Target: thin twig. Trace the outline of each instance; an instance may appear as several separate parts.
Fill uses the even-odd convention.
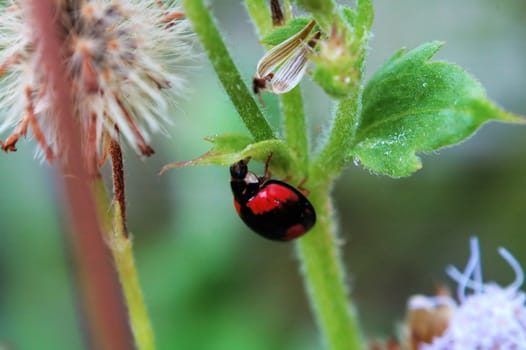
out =
[[[112,161],[112,174],[113,182],[114,200],[119,203],[120,209],[120,213],[124,238],[128,238],[128,232],[126,224],[126,214],[125,191],[124,172],[122,151],[119,142],[113,139],[112,139],[110,143],[110,154]]]

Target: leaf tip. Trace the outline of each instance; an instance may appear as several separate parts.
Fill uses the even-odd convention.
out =
[[[505,122],[508,122],[520,124],[526,124],[526,117],[524,116],[517,115],[512,113],[504,112],[502,112],[501,115],[501,120]]]
[[[443,41],[436,40],[424,44],[412,50],[415,53],[419,51],[423,53],[421,57],[425,60],[427,60],[434,56],[446,43],[447,42]]]
[[[183,167],[189,165],[193,161],[183,161],[181,162],[174,162],[167,164],[161,168],[161,169],[158,174],[160,176],[164,174],[167,171],[177,167]]]
[[[169,164],[168,164],[162,167],[160,171],[158,173],[159,176],[163,175],[165,172],[175,167],[173,164],[175,163],[171,163]]]

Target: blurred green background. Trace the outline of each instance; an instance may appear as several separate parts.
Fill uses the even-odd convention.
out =
[[[244,130],[207,61],[192,71],[189,97],[178,105],[169,137],[156,136],[153,143],[157,153],[150,159],[140,160],[128,148],[126,155],[129,225],[134,238],[136,257],[145,296],[154,325],[159,349],[211,350],[264,349],[321,349],[320,340],[302,287],[294,245],[269,242],[248,231],[232,208],[228,169],[216,166],[172,170],[160,177],[156,174],[165,163],[197,157],[208,149],[204,136]],[[515,276],[495,250],[505,245],[526,268],[526,131],[525,127],[489,123],[462,145],[423,156],[424,168],[412,177],[397,180],[373,175],[362,169],[351,165],[334,187],[346,268],[365,334],[374,338],[394,334],[397,322],[403,319],[407,297],[416,293],[431,293],[436,283],[449,282],[444,270],[447,264],[462,266],[467,261],[469,236],[480,237],[485,278],[507,285]],[[0,345],[10,345],[17,349],[83,349],[78,312],[78,294],[74,281],[71,256],[62,238],[67,225],[61,202],[60,187],[52,167],[33,161],[34,142],[20,142],[17,154],[0,154],[0,179]],[[401,46],[412,48],[431,39],[448,41],[436,57],[460,64],[482,82],[492,99],[511,112],[526,115],[526,2],[522,0],[436,0],[377,0],[374,36],[370,44],[368,75]],[[262,50],[240,0],[216,0],[210,5],[247,83],[249,83]],[[312,139],[317,138],[329,119],[332,104],[308,78],[303,82]],[[276,99],[266,94],[272,126],[279,128]]]

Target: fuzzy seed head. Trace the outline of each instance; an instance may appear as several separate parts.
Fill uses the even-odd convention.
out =
[[[103,160],[111,138],[116,139],[121,135],[138,154],[148,156],[154,152],[149,143],[150,132],[164,132],[164,125],[170,121],[167,117],[174,100],[184,93],[184,71],[195,56],[192,52],[193,35],[185,18],[179,7],[172,0],[170,7],[161,1],[131,0],[86,0],[82,1],[60,0],[57,9],[64,40],[64,65],[69,76],[74,105],[74,113],[86,136],[82,143],[89,159],[99,163]],[[57,148],[57,133],[51,122],[54,111],[50,102],[54,87],[42,74],[38,37],[33,33],[22,1],[11,0],[9,6],[0,12],[0,133],[12,129],[12,135],[1,145],[4,151],[16,150],[15,144],[19,137],[25,136],[29,126],[40,146],[39,151],[49,160],[65,151]]]

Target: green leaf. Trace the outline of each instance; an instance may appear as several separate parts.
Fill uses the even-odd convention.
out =
[[[312,17],[295,17],[284,26],[279,27],[273,31],[268,35],[264,37],[260,40],[262,44],[271,46],[275,46],[286,40],[294,35],[303,29],[312,19]]]
[[[243,134],[232,133],[230,134],[226,134],[206,137],[205,140],[213,144],[214,146],[212,151],[217,153],[222,154],[237,152],[245,148],[250,144],[254,142],[252,138],[248,136]]]
[[[524,122],[523,118],[507,113],[489,101],[483,88],[479,82],[460,67],[443,61],[427,62],[443,44],[439,42],[430,42],[406,53],[404,49],[399,51],[379,69],[366,86],[363,93],[363,106],[360,123],[358,127],[351,156],[373,172],[396,177],[407,176],[421,168],[421,162],[415,152],[428,152],[461,142],[470,136],[486,121],[497,120],[512,122]]]
[[[356,9],[356,18],[353,24],[353,26],[355,29],[357,37],[362,38],[366,33],[368,34],[373,22],[374,15],[374,11],[373,6],[371,0],[357,0]]]
[[[356,37],[361,39],[364,34],[368,33],[371,28],[373,22],[374,14],[374,9],[371,0],[357,0],[356,5],[356,10],[345,6],[341,6],[341,11],[343,18],[350,27],[354,29],[354,34]]]
[[[226,134],[207,138],[205,139],[213,144],[212,149],[198,158],[192,160],[172,163],[164,166],[160,172],[161,174],[170,169],[180,167],[215,164],[225,166],[229,166],[244,158],[249,157],[255,160],[265,161],[272,152],[272,171],[279,175],[286,174],[291,165],[295,160],[288,147],[283,141],[276,139],[267,140],[255,143],[250,137],[240,134]]]
[[[356,16],[357,15],[355,10],[349,7],[343,6],[341,8],[343,18],[351,28],[355,26]]]

